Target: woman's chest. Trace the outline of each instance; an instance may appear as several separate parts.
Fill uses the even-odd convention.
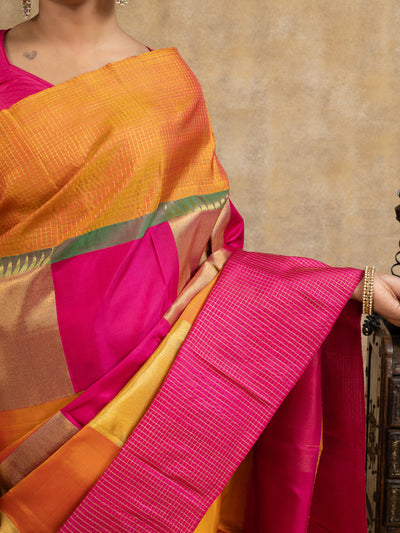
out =
[[[10,66],[24,71],[52,85],[57,85],[83,74],[97,70],[105,65],[147,52],[149,50],[139,43],[134,42],[123,47],[113,48],[107,47],[89,50],[81,48],[64,50],[58,47],[52,47],[35,44],[10,43],[5,41],[5,52]]]

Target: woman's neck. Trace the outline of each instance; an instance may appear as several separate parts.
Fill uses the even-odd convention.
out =
[[[43,42],[50,42],[56,45],[67,45],[70,49],[77,48],[83,48],[87,46],[100,45],[123,32],[118,24],[114,0],[40,0],[40,13],[28,23],[33,36]]]
[[[107,64],[149,51],[144,45],[123,31],[118,25],[114,0],[40,0],[39,14],[31,20],[9,30],[5,43],[6,53],[11,64],[54,85],[71,79],[83,73],[93,71]]]

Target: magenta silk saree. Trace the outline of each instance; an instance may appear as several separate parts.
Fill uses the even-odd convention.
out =
[[[0,114],[0,306],[4,311],[0,316],[1,406],[1,532],[160,532],[359,533],[366,531],[364,458],[365,421],[358,304],[348,300],[362,277],[361,270],[329,267],[311,259],[244,252],[242,220],[229,200],[227,177],[216,156],[214,140],[202,92],[196,78],[173,47],[120,61],[23,99]]]

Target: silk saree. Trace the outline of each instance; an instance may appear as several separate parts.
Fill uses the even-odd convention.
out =
[[[216,155],[214,139],[201,87],[175,48],[167,48],[114,63],[28,97],[0,113],[0,429],[0,532],[164,532],[357,533],[366,531],[364,454],[365,421],[358,303],[348,300],[363,275],[358,269],[329,267],[314,260],[243,251],[243,221],[230,201],[228,179]]]

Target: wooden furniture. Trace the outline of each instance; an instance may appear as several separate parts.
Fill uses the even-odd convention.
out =
[[[379,329],[372,335],[368,339],[366,374],[367,416],[367,449],[366,456],[368,533],[400,533],[400,329],[392,326],[386,326],[382,321]]]

